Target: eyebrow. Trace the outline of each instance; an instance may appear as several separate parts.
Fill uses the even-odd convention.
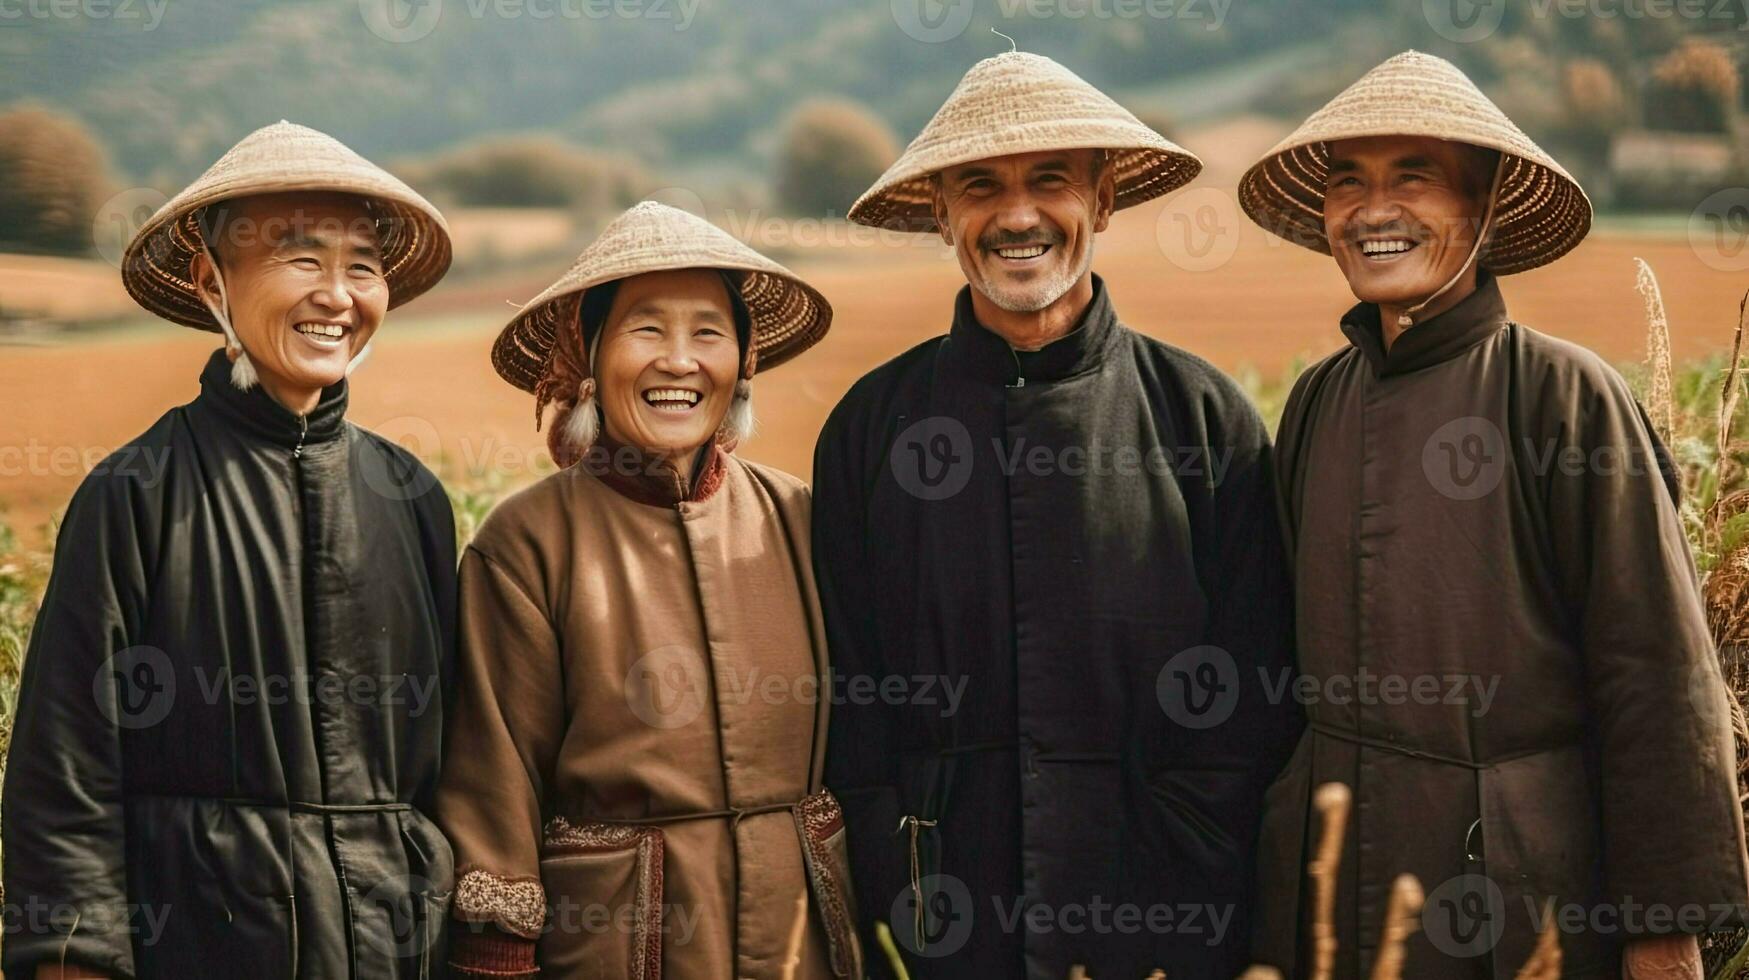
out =
[[[274,246],[276,251],[282,251],[302,249],[327,249],[332,247],[332,239],[314,235],[295,232],[289,234]],[[349,249],[353,255],[380,258],[382,250],[373,242],[354,242]]]
[[[660,316],[668,311],[657,301],[642,301],[626,310],[621,317],[621,322],[643,315]],[[719,323],[727,323],[729,318],[717,310],[712,308],[700,311],[699,315],[703,318]]]
[[[1392,162],[1391,166],[1396,169],[1412,169],[1423,170],[1436,168],[1432,158],[1425,155],[1416,154],[1398,158]],[[1351,158],[1336,158],[1331,161],[1328,168],[1330,173],[1357,171],[1360,167],[1358,162]]]

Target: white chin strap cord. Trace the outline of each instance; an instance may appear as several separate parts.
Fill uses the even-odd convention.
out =
[[[201,247],[210,267],[219,299],[216,303],[203,291],[196,287],[196,291],[225,334],[227,354],[232,360],[231,382],[238,390],[248,391],[258,383],[258,375],[230,321],[228,296],[219,267],[203,239]],[[344,374],[348,377],[370,356],[374,337],[350,359]]]
[[[1414,325],[1414,316],[1452,288],[1458,283],[1476,260],[1492,229],[1499,193],[1503,178],[1507,157],[1503,152],[1499,157],[1492,181],[1482,222],[1477,231],[1476,238],[1464,263],[1444,285],[1420,302],[1406,309],[1398,316],[1397,323],[1398,328],[1406,329]]]

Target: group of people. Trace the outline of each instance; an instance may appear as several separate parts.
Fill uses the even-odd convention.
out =
[[[418,193],[324,134],[283,122],[249,135],[139,229],[122,262],[127,290],[155,315],[224,336],[200,376],[200,393],[129,444],[168,463],[151,474],[118,462],[89,476],[70,502],[24,669],[4,795],[5,973],[18,978],[387,977],[763,978],[968,977],[1231,978],[1252,962],[1307,976],[1314,947],[1304,875],[1317,833],[1316,788],[1342,782],[1355,799],[1334,899],[1334,977],[1372,973],[1396,876],[1415,874],[1452,915],[1475,914],[1486,941],[1422,930],[1406,953],[1415,978],[1510,977],[1554,913],[1568,977],[1699,978],[1701,937],[1745,922],[1749,884],[1728,703],[1680,524],[1677,470],[1624,381],[1597,355],[1511,321],[1497,277],[1554,262],[1587,235],[1592,208],[1578,184],[1447,61],[1410,51],[1375,67],[1245,173],[1237,199],[1265,230],[1331,256],[1358,301],[1339,324],[1349,343],[1298,379],[1274,441],[1236,383],[1201,358],[1128,329],[1092,260],[1113,212],[1165,195],[1196,177],[1201,162],[1052,59],[1012,51],[978,63],[849,219],[941,238],[966,274],[948,329],[862,377],[818,437],[812,485],[735,453],[752,431],[756,375],[802,354],[827,333],[833,310],[820,291],[698,216],[647,201],[625,212],[497,336],[493,367],[533,399],[558,471],[500,502],[459,555],[444,488],[407,450],[345,421],[348,381],[388,313],[437,283],[451,261],[445,218]]]

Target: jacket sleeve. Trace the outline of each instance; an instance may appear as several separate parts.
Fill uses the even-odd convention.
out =
[[[67,962],[125,978],[134,975],[134,959],[126,919],[127,894],[121,727],[151,724],[161,697],[173,696],[151,679],[152,672],[167,668],[163,652],[138,645],[147,591],[143,535],[136,524],[137,486],[131,478],[99,471],[85,481],[72,500],[57,538],[54,568],[33,629],[23,669],[2,805],[6,924],[4,971],[10,976],[33,977],[37,964]]]
[[[1206,728],[1180,728],[1172,733],[1182,765],[1167,774],[1179,799],[1195,800],[1204,825],[1221,838],[1201,866],[1211,893],[1222,893],[1235,905],[1235,935],[1246,934],[1264,793],[1287,759],[1304,725],[1298,702],[1284,696],[1294,671],[1292,593],[1280,527],[1270,441],[1262,420],[1238,388],[1223,377],[1214,379],[1199,409],[1201,426],[1187,428],[1201,438],[1208,472],[1185,474],[1187,500],[1192,500],[1193,547],[1208,611],[1203,643],[1217,651],[1235,694],[1229,716]],[[1243,968],[1243,961],[1234,961],[1233,973]]]
[[[871,602],[876,593],[868,580],[866,488],[870,477],[864,472],[861,434],[850,423],[852,411],[848,396],[823,427],[815,453],[812,530],[814,567],[827,634],[834,685],[841,686],[884,676]],[[892,709],[877,698],[849,698],[843,689],[836,692],[829,718],[826,784],[840,801],[845,815],[853,884],[862,921],[858,924],[869,970],[876,976],[884,976],[885,956],[873,930],[875,919],[884,918],[907,882],[895,829],[899,818],[898,775]]]
[[[544,607],[534,600],[523,580],[475,546],[466,550],[460,568],[460,635],[456,700],[447,727],[446,754],[436,796],[436,820],[454,847],[458,877],[451,911],[455,918],[472,926],[452,930],[452,961],[459,969],[513,975],[534,973],[534,943],[544,927],[547,907],[539,867],[544,800],[566,722],[559,645]]]
[[[1611,368],[1588,364],[1560,398],[1547,399],[1540,435],[1558,451],[1551,456],[1536,446],[1539,458],[1549,458],[1547,517],[1562,589],[1581,643],[1587,677],[1592,741],[1599,760],[1605,884],[1608,902],[1703,912],[1701,927],[1741,915],[1749,893],[1730,710],[1688,546],[1658,463],[1656,440],[1624,381]]]

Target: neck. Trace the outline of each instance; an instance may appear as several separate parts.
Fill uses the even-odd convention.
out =
[[[1013,348],[1024,351],[1038,350],[1073,331],[1093,298],[1092,272],[1087,272],[1067,291],[1053,303],[1037,311],[1011,311],[998,306],[974,285],[971,291],[973,309],[979,323],[1005,340]]]
[[[1478,279],[1473,265],[1457,283],[1411,315],[1415,325],[1424,322],[1452,308],[1473,293],[1477,289]],[[1415,303],[1390,304],[1380,302],[1379,307],[1382,337],[1385,349],[1389,350],[1394,343],[1408,328],[1399,324],[1399,318],[1415,307]]]
[[[300,386],[261,372],[257,368],[258,383],[271,398],[283,407],[297,415],[307,415],[316,408],[320,401],[323,389]]]

